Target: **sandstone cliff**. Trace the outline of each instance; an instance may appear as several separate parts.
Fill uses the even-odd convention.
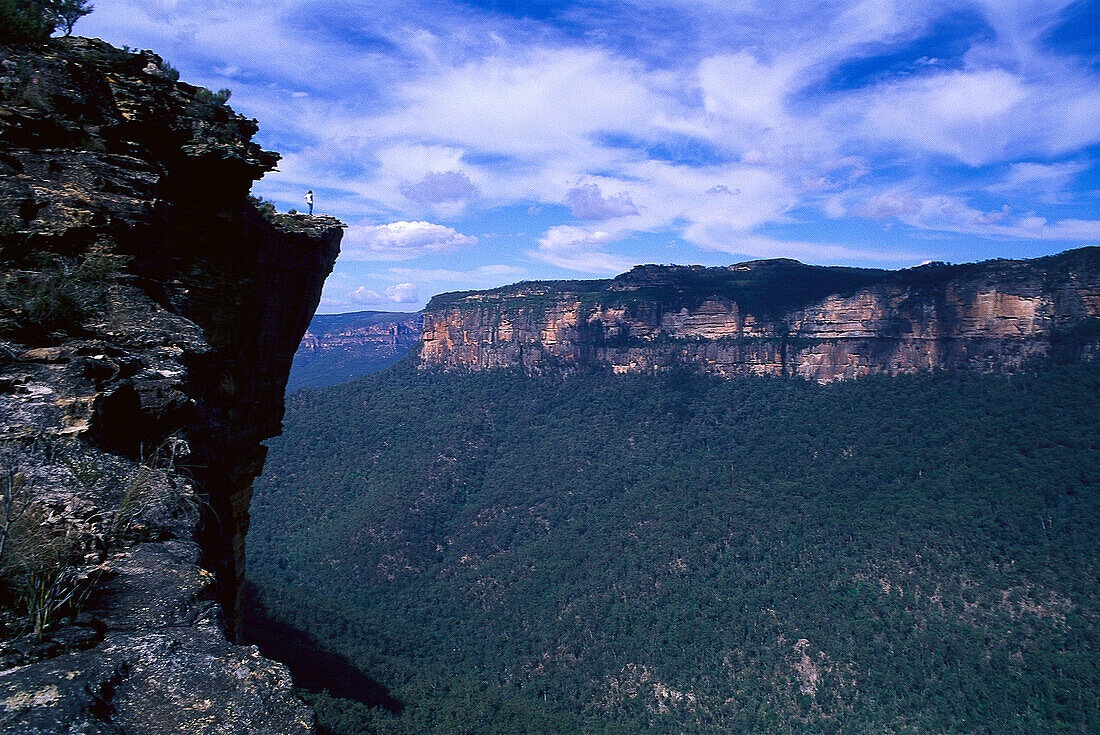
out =
[[[251,141],[256,123],[238,116],[209,91],[172,81],[161,60],[150,52],[127,53],[90,39],[55,40],[45,47],[0,49],[0,501],[0,561],[4,584],[0,625],[0,729],[6,732],[167,733],[284,733],[313,731],[312,714],[292,696],[286,669],[228,641],[235,626],[252,480],[261,471],[265,449],[259,442],[280,432],[284,388],[294,351],[311,317],[339,247],[341,223],[326,217],[262,215],[248,195],[251,184],[278,160]]]
[[[649,372],[686,364],[720,375],[792,375],[824,382],[878,373],[895,374],[943,369],[993,372],[1014,370],[1039,357],[1088,358],[1100,354],[1100,248],[1086,248],[1032,261],[994,261],[962,265],[935,264],[899,271],[807,266],[792,260],[753,261],[723,268],[640,266],[612,280],[523,283],[491,291],[447,294],[433,298],[424,314],[420,367],[463,368],[520,367],[533,372],[565,372],[602,364],[617,372]]]

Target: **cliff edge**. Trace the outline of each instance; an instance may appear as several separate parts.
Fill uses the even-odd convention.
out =
[[[262,214],[248,190],[279,158],[251,141],[257,124],[234,113],[219,95],[174,80],[171,68],[151,52],[129,53],[95,40],[73,38],[33,47],[0,48],[0,569],[0,731],[24,733],[311,733],[313,714],[293,696],[287,669],[233,643],[252,480],[262,469],[265,439],[280,432],[284,389],[293,356],[339,249],[342,225],[332,218]]]
[[[959,265],[936,263],[899,271],[812,266],[786,259],[754,261],[719,268],[645,265],[607,281],[527,282],[490,291],[446,294],[433,298],[424,312],[420,368],[465,369],[516,367],[532,372],[567,372],[603,365],[617,372],[652,372],[684,365],[728,377],[743,375],[789,375],[825,382],[880,373],[892,375],[934,370],[1015,371],[1037,359],[1090,359],[1100,355],[1100,247],[1089,247],[1035,260],[1001,260]]]

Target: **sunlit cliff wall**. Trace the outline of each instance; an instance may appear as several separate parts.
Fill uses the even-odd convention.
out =
[[[463,368],[520,367],[532,372],[565,372],[603,364],[616,372],[649,372],[686,364],[717,375],[791,375],[824,382],[878,373],[895,374],[935,370],[1013,371],[1038,358],[1080,359],[1096,355],[1100,333],[1100,248],[1086,248],[1032,261],[996,261],[963,265],[934,264],[897,272],[808,266],[789,260],[755,261],[722,268],[641,266],[610,281],[531,282],[484,292],[447,294],[434,298],[425,311],[420,367]]]

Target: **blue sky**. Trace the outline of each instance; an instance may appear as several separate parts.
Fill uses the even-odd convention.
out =
[[[857,0],[781,3],[746,0],[563,0],[454,2],[301,0],[96,0],[96,11],[79,21],[74,32],[156,52],[182,71],[184,81],[233,92],[231,106],[260,122],[259,143],[284,155],[279,167],[254,188],[282,211],[302,207],[307,188],[316,192],[316,210],[347,221],[343,252],[325,289],[320,311],[416,310],[437,292],[496,286],[521,280],[608,277],[639,263],[726,264],[759,257],[792,257],[804,262],[898,268],[933,260],[960,262],[999,257],[1036,257],[1100,241],[1100,1],[983,0],[976,2]]]

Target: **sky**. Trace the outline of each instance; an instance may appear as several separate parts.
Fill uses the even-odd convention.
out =
[[[789,2],[745,0],[474,0],[463,2],[408,0],[95,0],[95,11],[77,22],[74,33],[156,52],[181,71],[182,81],[232,92],[231,107],[259,121],[258,141],[283,159],[253,190],[281,210],[303,209],[306,190],[315,192],[315,212],[335,215],[347,224],[341,254],[323,292],[320,314],[365,310],[416,311],[435,293],[493,287],[524,280],[607,278],[643,263],[723,265],[759,258],[786,257],[813,264],[905,268],[931,260],[953,262],[1041,256],[1100,242],[1100,0],[1006,0],[948,1],[832,0]]]

